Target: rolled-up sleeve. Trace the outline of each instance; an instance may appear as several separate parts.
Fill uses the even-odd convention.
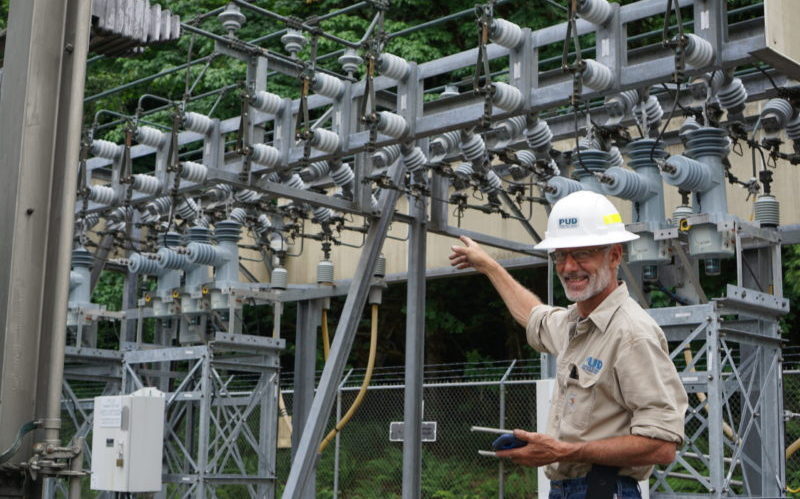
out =
[[[539,352],[547,353],[557,355],[565,349],[568,335],[567,324],[567,309],[542,304],[533,308],[529,316],[526,328],[526,335],[529,345]]]
[[[616,369],[622,395],[626,405],[632,413],[631,434],[683,444],[684,436],[684,418],[688,403],[688,397],[672,361],[655,338],[637,337],[624,346]]]

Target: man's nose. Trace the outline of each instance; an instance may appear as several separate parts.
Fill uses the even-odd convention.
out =
[[[562,265],[563,271],[568,272],[575,271],[579,270],[579,266],[576,260],[572,257],[571,253],[567,253],[565,257],[564,261]]]

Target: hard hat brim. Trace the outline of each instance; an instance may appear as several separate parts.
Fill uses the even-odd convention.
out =
[[[536,250],[551,250],[558,249],[608,245],[628,242],[639,238],[640,236],[631,232],[625,231],[619,231],[611,234],[603,235],[581,235],[569,237],[559,236],[561,237],[547,237],[533,248]]]

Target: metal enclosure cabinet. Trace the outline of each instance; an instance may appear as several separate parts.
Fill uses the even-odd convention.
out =
[[[129,395],[96,397],[93,428],[91,479],[90,485],[92,490],[98,490],[122,492],[153,492],[160,491],[162,487],[162,456],[165,404],[164,394],[154,388],[144,388]]]

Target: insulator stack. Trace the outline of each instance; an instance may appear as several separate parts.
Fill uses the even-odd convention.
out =
[[[112,160],[117,159],[122,156],[123,147],[115,143],[109,141],[98,139],[94,139],[92,143],[90,151],[93,156]]]
[[[377,151],[372,155],[373,165],[378,168],[389,166],[395,162],[400,156],[400,145],[395,144],[383,148]]]
[[[210,188],[203,196],[206,200],[213,202],[222,202],[230,199],[233,194],[233,188],[230,184],[219,183]]]
[[[513,111],[517,109],[522,105],[524,98],[522,92],[514,86],[501,82],[496,82],[492,84],[494,89],[492,97],[492,102],[497,106],[507,111]]]
[[[250,158],[253,163],[268,167],[275,167],[279,165],[281,158],[280,151],[275,147],[265,144],[258,143],[260,144],[254,144],[251,148]]]
[[[139,126],[136,130],[135,137],[136,141],[142,144],[155,148],[157,148],[165,142],[167,137],[164,133],[157,129],[147,126]]]
[[[762,226],[777,227],[780,222],[780,207],[779,202],[775,197],[770,194],[760,194],[754,204],[754,216],[755,220],[760,222]]]
[[[333,217],[333,213],[330,208],[322,207],[317,206],[313,208],[312,212],[315,220],[319,223],[325,223],[329,221]]]
[[[767,133],[773,133],[777,132],[784,128],[791,119],[794,114],[794,108],[787,100],[779,98],[775,98],[769,100],[764,106],[761,112],[761,125]]]
[[[800,113],[795,118],[788,122],[785,127],[787,136],[789,139],[795,141],[800,140]]]
[[[157,255],[157,263],[160,269],[167,269],[176,270],[185,269],[189,263],[186,254],[179,253],[172,249],[173,245],[168,247],[159,248]]]
[[[545,197],[549,203],[553,204],[562,198],[574,192],[584,189],[584,185],[579,182],[562,176],[555,176],[548,180],[545,190]]]
[[[466,189],[469,185],[469,181],[474,173],[474,170],[471,163],[460,163],[454,170],[455,177],[453,180],[453,187],[458,191]]]
[[[89,199],[94,202],[104,205],[110,205],[115,203],[117,196],[116,192],[112,187],[98,185],[94,185],[90,187],[89,195]]]
[[[685,35],[688,40],[685,53],[686,63],[696,68],[701,68],[712,64],[714,59],[714,53],[712,45],[708,41],[695,34],[692,33]]]
[[[378,113],[379,118],[377,126],[378,130],[388,136],[396,138],[402,137],[408,133],[409,127],[407,121],[402,116],[386,111],[382,111]]]
[[[410,67],[407,61],[395,55],[388,53],[384,53],[379,56],[377,67],[379,72],[383,75],[396,80],[401,81],[405,79],[410,71]]]
[[[527,150],[520,150],[515,152],[516,157],[520,164],[526,167],[532,167],[536,160],[535,154],[531,151]]]
[[[553,135],[547,122],[541,119],[538,119],[533,127],[529,127],[526,136],[528,144],[534,151],[541,152],[550,149]]]
[[[252,97],[250,102],[253,107],[265,113],[275,115],[279,114],[282,108],[283,100],[279,95],[264,91],[257,91]]]
[[[146,204],[143,210],[141,210],[141,220],[145,223],[153,223],[158,222],[160,218],[168,213],[172,204],[172,199],[168,196],[163,196],[152,201]]]
[[[576,172],[579,173],[584,170],[588,170],[591,172],[604,172],[609,166],[609,154],[604,151],[596,149],[587,149],[581,151],[580,154],[573,154],[573,159],[575,163]]]
[[[290,187],[300,190],[306,190],[308,187],[298,174],[294,174],[286,180],[284,184]]]
[[[199,208],[195,200],[192,198],[187,197],[182,200],[178,205],[176,210],[176,214],[181,218],[185,220],[191,220],[197,218],[199,214]]]
[[[134,174],[132,177],[132,188],[137,191],[152,195],[158,194],[161,190],[162,186],[160,180],[155,176],[143,174]]]
[[[181,163],[181,177],[189,182],[200,183],[206,181],[208,168],[203,164],[190,161],[185,161]]]
[[[647,127],[652,127],[660,122],[664,113],[659,100],[654,96],[650,95],[644,104],[644,112],[647,122]]]
[[[193,112],[185,112],[183,118],[183,125],[185,129],[203,135],[207,135],[213,126],[213,119],[207,116]]]
[[[247,217],[247,213],[246,210],[240,207],[232,209],[228,217],[228,218],[235,221],[241,225],[245,225]]]
[[[694,116],[688,116],[684,121],[681,126],[679,130],[679,135],[683,140],[687,134],[700,128],[701,127]]]
[[[603,184],[603,189],[607,194],[633,201],[642,201],[646,199],[650,196],[650,187],[644,178],[633,171],[628,169],[617,167],[612,167],[605,171],[606,175],[614,179],[613,183],[609,184]]]
[[[492,170],[488,170],[485,175],[485,177],[481,183],[480,190],[485,193],[490,194],[494,194],[500,192],[502,189],[502,185],[501,180],[497,174]]]
[[[422,170],[427,160],[422,150],[418,147],[414,147],[414,148],[405,153],[403,157],[406,167],[409,172],[416,172]]]
[[[387,260],[383,254],[382,254],[377,258],[376,262],[374,274],[375,277],[381,278],[385,277],[386,273]]]
[[[215,228],[215,236],[218,242],[230,242],[235,243],[239,241],[241,237],[241,224],[235,220],[230,218],[216,223]]]
[[[334,265],[332,261],[328,260],[323,260],[318,263],[317,268],[317,282],[320,284],[333,284],[334,278]]]
[[[517,25],[504,19],[496,18],[492,20],[490,36],[492,41],[497,44],[510,49],[513,49],[519,46],[523,40],[523,30]]]
[[[283,267],[275,267],[272,272],[271,277],[271,289],[284,290],[288,287],[288,271]]]
[[[337,60],[341,66],[344,71],[349,75],[351,75],[357,71],[359,67],[363,62],[363,60],[357,53],[354,48],[346,48],[343,55],[340,56]]]
[[[310,144],[315,148],[322,151],[331,153],[337,151],[339,147],[339,136],[334,132],[324,129],[317,128],[313,130],[313,133],[310,140]]]
[[[214,246],[204,243],[198,243],[192,242],[187,246],[188,252],[187,258],[190,263],[198,265],[205,265],[210,266],[218,264],[218,256]]]
[[[695,214],[691,206],[687,205],[679,205],[673,210],[672,215],[672,220],[673,224],[677,225],[680,221]]]
[[[611,71],[607,66],[592,59],[584,59],[585,66],[582,79],[583,84],[592,89],[598,91],[606,90],[612,86],[614,82],[613,76]]]
[[[203,225],[202,226],[194,224],[189,230],[189,242],[210,243],[210,231],[207,226]]]
[[[304,35],[301,31],[292,28],[288,28],[285,34],[281,36],[280,40],[284,45],[285,49],[289,52],[292,57],[295,57],[297,52],[299,52],[306,45],[307,41]]]
[[[262,199],[263,195],[256,191],[249,189],[242,189],[235,192],[233,197],[237,201],[242,203],[253,204],[258,203]]]
[[[98,213],[90,213],[83,217],[80,221],[83,230],[88,230],[95,226],[99,221],[100,217]]]
[[[305,182],[312,182],[320,179],[329,174],[330,166],[327,161],[320,161],[309,164],[310,165],[299,172],[301,179]]]
[[[355,174],[349,164],[345,163],[340,163],[337,168],[330,172],[331,179],[333,180],[336,185],[340,187],[349,185],[353,183],[355,178]]]
[[[486,147],[482,138],[477,134],[462,132],[461,139],[462,137],[462,152],[467,159],[471,161],[476,161],[482,159],[486,153]]]
[[[609,124],[615,124],[621,122],[627,115],[633,111],[639,99],[639,93],[635,90],[630,90],[606,97],[604,106],[609,116]]]
[[[666,182],[672,185],[678,186],[680,189],[693,192],[706,190],[712,182],[707,168],[701,163],[693,159],[680,155],[672,155],[666,161],[666,166],[672,171],[665,169],[662,173]]]
[[[258,234],[262,236],[272,228],[272,224],[267,215],[262,213],[257,217],[255,229]]]
[[[106,217],[106,230],[113,231],[123,230],[125,227],[125,221],[133,216],[133,208],[129,206],[127,208],[120,206],[111,211]]]
[[[316,93],[334,99],[339,98],[344,92],[344,84],[342,80],[331,75],[319,72],[314,75],[311,87]]]
[[[603,25],[609,20],[613,13],[611,6],[607,0],[579,0],[577,8],[577,12],[580,16],[582,18],[591,23],[598,25]]]
[[[456,131],[447,132],[444,134],[436,137],[430,141],[429,146],[430,158],[432,162],[440,161],[446,157],[449,153],[453,152],[460,141],[460,132],[456,130]]]
[[[624,163],[624,160],[620,150],[617,146],[613,146],[608,150],[609,157],[608,162],[610,167],[622,167]]]
[[[157,254],[147,253],[132,253],[128,260],[128,268],[129,272],[134,273],[150,275],[154,275],[159,274],[162,270],[159,263]]]
[[[738,77],[734,77],[728,84],[721,87],[717,93],[717,97],[722,107],[729,113],[738,113],[744,110],[744,109],[748,96],[747,92],[742,82]]]

